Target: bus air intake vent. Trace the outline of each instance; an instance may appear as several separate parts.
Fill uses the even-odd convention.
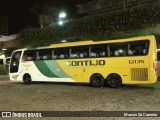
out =
[[[131,81],[148,81],[148,68],[132,68],[131,71]]]

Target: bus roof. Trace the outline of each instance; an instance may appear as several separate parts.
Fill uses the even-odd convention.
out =
[[[15,50],[13,51],[22,51],[27,50],[27,48],[24,48]]]
[[[62,43],[54,44],[52,44],[48,47],[50,48],[54,48],[65,47],[78,46],[85,45],[98,44],[109,43],[127,41],[131,41],[136,40],[134,41],[139,40],[143,40],[151,38],[155,38],[154,37],[153,35],[149,35],[147,36],[141,36],[129,38],[120,39],[110,40],[95,41],[90,40],[86,41],[71,42]]]
[[[24,48],[15,50],[13,51],[18,51],[31,50],[38,50],[43,49],[47,49],[49,47],[44,46],[46,47],[42,47],[32,48]]]

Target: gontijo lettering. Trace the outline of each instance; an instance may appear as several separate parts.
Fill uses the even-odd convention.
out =
[[[84,60],[82,61],[70,61],[66,62],[66,65],[69,66],[104,66],[106,64],[105,60],[95,60],[97,61],[89,60]]]

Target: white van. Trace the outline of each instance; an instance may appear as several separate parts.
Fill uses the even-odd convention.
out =
[[[12,57],[7,57],[6,59],[5,57],[4,63],[5,65],[9,65],[10,63],[10,58]]]
[[[0,55],[0,64],[3,65],[9,65],[10,63],[10,57],[5,58],[5,55]]]

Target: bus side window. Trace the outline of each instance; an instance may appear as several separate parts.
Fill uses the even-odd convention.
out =
[[[101,44],[99,45],[95,45],[91,46],[91,50],[90,57],[104,57],[105,56],[107,51],[106,50],[106,45],[105,44]]]
[[[28,51],[25,51],[22,58],[22,61],[31,61],[36,60],[36,51],[30,51],[32,50]]]
[[[142,46],[139,46],[135,47],[135,55],[143,55],[143,47]]]
[[[126,56],[126,44],[124,43],[112,43],[114,44],[109,44],[109,49],[110,53],[109,53],[111,57],[114,56],[112,57],[117,56]]]
[[[80,53],[80,58],[83,58],[84,56],[84,54],[82,53]]]
[[[116,56],[119,56],[119,51],[118,50],[114,52],[115,57]]]
[[[29,61],[32,61],[33,59],[33,57],[27,57],[28,62]]]
[[[45,49],[43,50],[39,50],[38,53],[37,60],[50,60],[52,55],[52,50],[51,49],[47,50]]]
[[[58,49],[54,49],[53,59],[65,59],[69,58],[69,49],[67,48],[60,48]]]
[[[134,55],[134,51],[131,49],[131,45],[130,42],[127,46],[128,55],[130,56]]]
[[[145,55],[149,52],[148,51],[149,42],[146,40],[142,41],[138,41],[130,42],[128,45],[128,55],[134,55],[132,56],[141,55]]]
[[[133,55],[133,51],[132,50],[128,50],[128,55]]]
[[[22,61],[27,61],[27,57],[28,56],[24,55],[23,54]]]
[[[89,57],[89,47],[87,46],[82,46],[78,47],[75,47],[71,48],[70,58],[85,58]]]

